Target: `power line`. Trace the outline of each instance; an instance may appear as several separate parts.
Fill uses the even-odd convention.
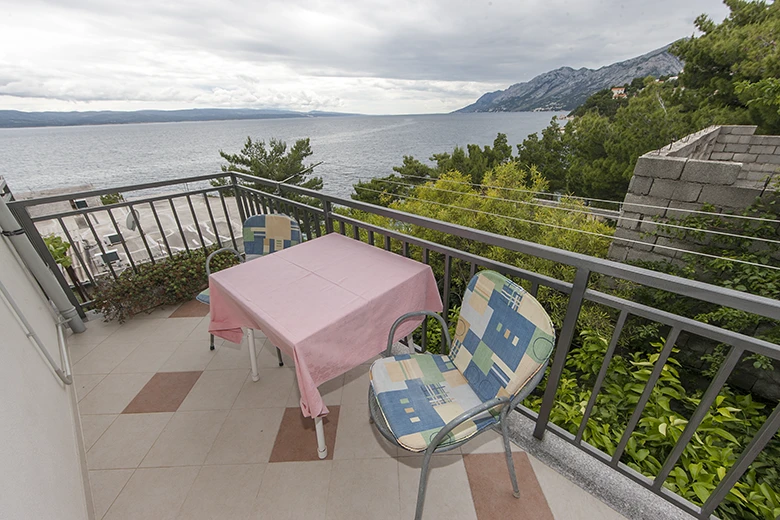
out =
[[[553,206],[546,204],[521,201],[499,197],[492,197],[484,194],[463,192],[441,188],[433,186],[407,184],[385,179],[376,179],[379,181],[413,188],[422,187],[436,191],[466,195],[485,199],[546,208],[573,213],[577,213],[589,215],[594,215],[593,211],[575,209],[567,207]],[[668,223],[663,223],[630,217],[620,216],[619,220],[650,224],[661,227],[666,227],[690,231],[712,234],[734,238],[759,241],[769,243],[780,244],[780,240],[749,236],[708,229],[697,228]],[[449,182],[447,179],[443,182]]]
[[[574,199],[612,204],[620,206],[631,206],[655,209],[670,210],[679,212],[699,214],[729,218],[775,223],[778,220],[759,217],[755,217],[722,213],[671,207],[611,200],[560,194],[514,188],[472,183],[447,179],[442,179],[447,182],[484,188],[527,193],[542,195],[553,197],[559,197],[563,196]],[[417,178],[435,182],[440,178],[403,174],[403,177]],[[375,180],[382,180],[380,177]]]
[[[547,223],[492,213],[480,210],[447,204],[437,202],[419,198],[401,195],[395,195],[401,198],[418,201],[450,208],[464,210],[486,215],[532,224],[581,233],[611,240],[618,240],[629,243],[639,244],[672,251],[697,255],[714,259],[718,259],[775,270],[780,270],[780,267],[776,267],[758,263],[710,254],[657,244],[652,244],[637,240],[607,235],[600,233],[594,232]],[[355,186],[355,188],[382,194],[382,191],[359,186]]]

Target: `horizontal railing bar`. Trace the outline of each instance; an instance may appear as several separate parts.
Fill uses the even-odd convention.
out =
[[[446,233],[563,264],[587,269],[593,272],[623,279],[677,294],[705,301],[716,301],[721,305],[773,319],[780,319],[780,301],[744,292],[738,291],[639,267],[585,255],[455,224],[358,201],[346,199],[295,186],[285,185],[284,189],[298,194],[329,201],[335,204],[353,208],[407,223],[421,226],[432,230]]]
[[[108,205],[82,208],[65,212],[55,213],[45,215],[32,218],[33,222],[44,221],[59,217],[75,216],[104,211],[108,208],[112,209],[134,205],[142,205],[147,203],[184,197],[192,195],[228,189],[227,185],[226,186],[213,187],[172,194],[168,194],[126,201]]]
[[[620,310],[625,310],[634,315],[645,318],[673,327],[678,327],[683,331],[704,337],[720,343],[726,343],[756,353],[768,356],[774,359],[780,359],[780,346],[763,340],[675,314],[594,290],[588,289],[585,294],[586,300]]]
[[[286,198],[285,197],[244,186],[239,186],[238,189],[277,201],[283,202],[291,206],[308,211],[316,212],[324,215],[324,210],[320,208]]]
[[[90,197],[95,197],[106,194],[121,193],[181,184],[204,181],[229,176],[229,173],[217,173],[191,177],[181,178],[155,182],[99,189],[31,199],[17,200],[9,204],[21,207],[34,206],[76,199],[82,199]],[[224,187],[213,187],[213,189],[220,189]]]
[[[712,517],[708,515],[703,517],[701,507],[691,502],[679,495],[666,488],[662,487],[658,495],[664,499],[695,517],[704,520],[708,520]]]

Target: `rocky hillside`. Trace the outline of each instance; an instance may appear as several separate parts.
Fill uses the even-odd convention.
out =
[[[505,90],[484,94],[473,104],[456,111],[456,113],[485,112],[505,112],[547,110],[572,110],[584,102],[588,96],[602,89],[627,83],[637,77],[675,75],[682,70],[683,64],[677,57],[667,52],[669,45],[641,56],[596,69],[581,68],[576,70],[570,67],[563,67],[540,75],[527,82],[514,84]]]

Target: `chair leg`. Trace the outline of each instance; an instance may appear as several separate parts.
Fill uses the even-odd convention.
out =
[[[282,359],[282,354],[279,348],[276,348],[277,355],[278,359],[278,363],[280,367],[284,366],[283,357]]]
[[[513,489],[513,496],[516,498],[520,498],[520,493],[517,481],[514,463],[513,461],[508,432],[508,427],[505,414],[502,414],[501,426],[507,465]]]
[[[214,335],[212,334],[210,334],[210,350],[215,350],[214,339]]]
[[[427,488],[427,483],[429,468],[429,463],[433,452],[426,450],[423,460],[420,477],[415,515],[415,520],[421,520],[423,511],[425,496]]]

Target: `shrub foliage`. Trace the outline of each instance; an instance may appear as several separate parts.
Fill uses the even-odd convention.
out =
[[[206,256],[218,248],[214,246],[209,248],[177,253],[162,262],[138,264],[137,270],[128,269],[119,274],[116,280],[108,277],[98,281],[94,295],[94,307],[103,314],[106,320],[116,320],[123,322],[137,314],[147,312],[160,305],[172,305],[191,300],[208,285],[205,267]],[[212,272],[237,264],[237,260],[232,253],[221,253],[211,260]]]

